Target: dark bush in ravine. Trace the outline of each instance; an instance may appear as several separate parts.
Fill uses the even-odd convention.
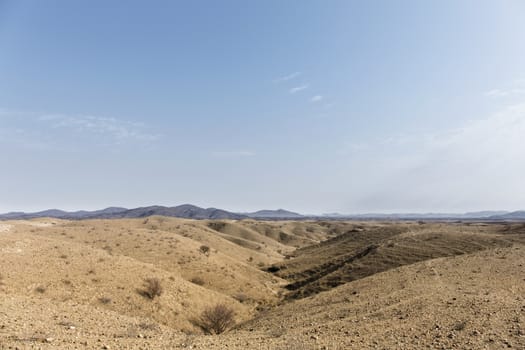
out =
[[[227,330],[235,325],[235,321],[234,318],[235,314],[234,310],[230,307],[224,304],[218,304],[214,306],[206,308],[202,313],[198,321],[200,327],[206,332],[210,334],[220,334]]]

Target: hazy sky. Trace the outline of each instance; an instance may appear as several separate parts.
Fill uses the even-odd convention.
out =
[[[0,211],[53,209],[96,209],[114,205],[132,207],[155,204],[172,205],[187,203],[239,211],[281,207],[306,213],[419,212],[437,211],[452,212],[488,209],[525,210],[525,2],[520,0],[351,1],[307,0],[285,1],[102,1],[0,0]]]

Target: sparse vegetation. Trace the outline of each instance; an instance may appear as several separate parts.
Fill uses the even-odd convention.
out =
[[[220,334],[227,330],[235,325],[235,314],[234,310],[230,307],[224,304],[218,304],[214,306],[206,308],[202,313],[199,320],[199,325],[206,333],[213,334]]]
[[[143,288],[138,291],[142,296],[147,297],[147,298],[152,300],[158,297],[162,294],[163,290],[160,280],[157,278],[146,278],[144,281]]]
[[[208,255],[210,252],[210,247],[206,245],[201,245],[199,249],[201,253]]]

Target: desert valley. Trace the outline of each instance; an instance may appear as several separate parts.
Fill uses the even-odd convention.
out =
[[[252,219],[234,220],[196,220],[157,216],[143,218],[75,220],[47,218],[0,221],[0,349],[393,349],[478,349],[525,348],[525,225],[521,223],[302,220],[260,221]],[[233,318],[220,335],[202,319],[205,312],[218,306],[232,312]]]

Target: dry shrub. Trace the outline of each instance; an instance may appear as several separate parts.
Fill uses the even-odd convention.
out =
[[[219,334],[234,326],[235,322],[234,318],[235,314],[234,310],[228,306],[224,304],[218,304],[214,306],[206,308],[201,315],[199,321],[199,326],[206,332],[212,334]]]
[[[161,284],[160,280],[157,278],[148,278],[144,280],[143,289],[139,290],[139,294],[152,300],[156,297],[161,295],[163,290]]]
[[[35,289],[35,291],[41,294],[42,294],[46,292],[46,287],[42,286],[37,286]]]
[[[207,255],[208,254],[210,253],[210,247],[206,245],[201,245],[199,249],[202,253]]]

